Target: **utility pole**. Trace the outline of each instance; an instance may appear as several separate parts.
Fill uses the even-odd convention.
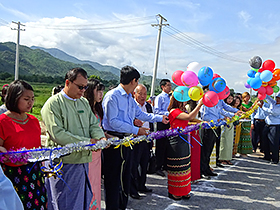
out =
[[[18,31],[17,36],[16,51],[15,67],[15,80],[19,79],[18,78],[19,70],[19,45],[20,35],[20,31],[25,31],[25,29],[20,29],[20,26],[26,26],[20,23],[21,22],[16,22],[12,21],[12,23],[16,24],[19,26],[16,28],[11,28],[11,30],[16,30]]]
[[[153,27],[156,26],[160,27],[158,29],[158,30],[157,42],[156,49],[154,65],[152,81],[151,88],[151,92],[150,96],[154,96],[155,90],[155,85],[157,74],[158,61],[159,53],[160,44],[161,34],[162,26],[170,25],[168,24],[162,24],[163,21],[167,22],[167,21],[164,17],[159,14],[157,15],[160,19],[160,20],[159,24],[152,24]]]

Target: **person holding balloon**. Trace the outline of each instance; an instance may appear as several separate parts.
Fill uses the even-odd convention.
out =
[[[226,104],[223,100],[220,100],[214,96],[218,94],[213,94],[213,91],[209,91],[209,86],[204,86],[203,89],[205,93],[203,97],[204,103],[200,110],[201,114],[201,120],[206,121],[212,122],[210,121],[217,122],[224,119],[225,116],[230,118],[234,116],[234,114],[241,115],[243,112]],[[201,138],[203,145],[201,149],[201,176],[204,177],[213,176],[217,176],[217,174],[211,171],[209,164],[210,162],[210,158],[215,142],[216,144],[216,150],[217,148],[216,154],[217,166],[221,166],[219,159],[219,153],[220,141],[221,127],[214,128],[209,128],[201,129]]]
[[[224,165],[233,165],[231,161],[232,157],[233,140],[234,136],[234,127],[233,123],[229,123],[228,125],[222,125],[221,128],[220,148],[219,158],[220,162]],[[224,100],[228,105],[233,106],[234,102],[235,103],[234,99],[233,94],[231,94],[225,99]]]
[[[258,108],[251,116],[251,132],[252,136],[251,141],[252,139],[253,153],[257,152],[256,151],[258,146],[258,143],[260,143],[260,151],[263,152],[263,132],[265,125],[265,121],[266,115],[262,108],[258,107]],[[259,101],[259,106],[262,106],[264,102],[263,101]]]
[[[191,183],[191,179],[190,156],[190,146],[187,140],[187,135],[180,135],[168,138],[167,151],[167,161],[168,183],[168,190],[169,198],[176,200],[186,199],[190,199]],[[186,113],[186,101],[181,99],[179,95],[185,92],[176,92],[175,90],[172,96],[168,107],[169,115],[170,127],[171,129],[178,128],[185,128],[188,124],[189,121],[194,119],[198,113],[200,109],[203,104],[202,99],[199,103],[194,110],[189,113]]]

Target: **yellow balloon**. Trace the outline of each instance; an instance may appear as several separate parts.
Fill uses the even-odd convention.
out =
[[[201,99],[202,98],[204,93],[201,87],[197,86],[194,86],[190,88],[188,92],[189,96],[192,100],[197,101]]]

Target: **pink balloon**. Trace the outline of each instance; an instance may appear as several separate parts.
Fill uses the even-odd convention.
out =
[[[230,93],[230,91],[227,85],[226,88],[222,91],[218,93],[218,96],[220,100],[222,100],[228,97]]]
[[[181,70],[178,70],[176,71],[172,74],[172,80],[176,85],[180,86],[184,86],[184,85],[181,80],[181,75],[185,72]]]
[[[208,107],[213,107],[218,104],[219,100],[219,98],[218,94],[213,91],[210,91],[206,92],[203,96],[202,100],[204,105]]]
[[[265,87],[266,91],[267,96],[268,95],[272,95],[273,93],[274,92],[272,87],[271,86],[267,86]]]
[[[220,77],[221,77],[219,74],[215,73],[214,72],[212,80],[215,78]]]
[[[198,82],[198,78],[195,72],[191,71],[185,71],[181,76],[181,80],[184,85],[190,88],[190,87],[197,86],[199,81]]]
[[[266,94],[264,94],[258,93],[258,97],[260,100],[264,100],[266,98]]]
[[[258,93],[262,94],[266,94],[266,88],[262,86],[258,89]]]

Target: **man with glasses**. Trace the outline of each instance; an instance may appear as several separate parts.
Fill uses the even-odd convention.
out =
[[[49,98],[42,108],[41,112],[42,118],[46,126],[51,142],[63,146],[70,143],[77,143],[81,141],[88,141],[89,143],[95,143],[100,139],[104,138],[104,134],[98,123],[97,119],[91,110],[90,106],[87,99],[83,98],[84,93],[87,88],[87,72],[81,68],[74,68],[66,73],[65,80],[65,86],[63,90],[57,94]],[[92,151],[81,151],[79,152],[74,152],[67,156],[63,157],[59,160],[55,159],[53,164],[57,164],[61,159],[64,165],[62,169],[63,173],[63,179],[54,179],[54,177],[46,179],[46,185],[48,196],[48,210],[53,209],[57,210],[62,209],[88,210],[92,197],[92,193],[88,176],[88,163],[92,161]]]

